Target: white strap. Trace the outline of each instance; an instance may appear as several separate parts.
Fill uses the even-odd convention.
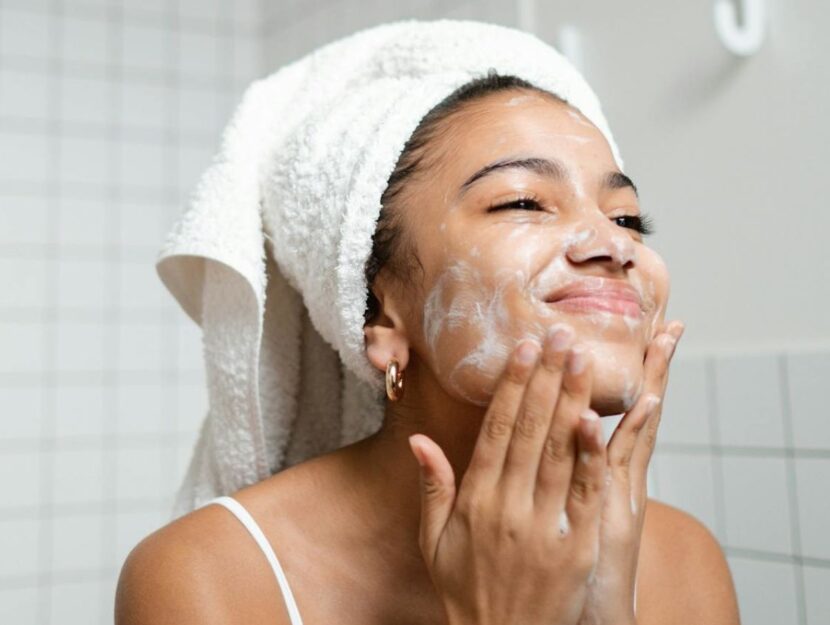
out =
[[[206,502],[205,506],[213,503],[217,503],[229,509],[246,528],[255,540],[265,555],[275,574],[285,600],[291,625],[303,625],[299,611],[283,570],[271,546],[257,523],[244,507],[235,499],[228,496],[221,496]]]

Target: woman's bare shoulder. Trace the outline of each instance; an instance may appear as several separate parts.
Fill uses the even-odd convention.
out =
[[[701,625],[739,625],[738,605],[734,585],[724,553],[717,539],[706,525],[690,514],[680,509],[650,498],[647,503],[640,553],[637,604],[638,622],[642,625],[696,622]]]
[[[151,533],[133,548],[126,559],[119,576],[115,601],[115,625],[129,625],[211,623],[288,623],[288,617],[279,600],[280,596],[273,573],[266,559],[243,525],[222,505],[209,505],[190,512]]]

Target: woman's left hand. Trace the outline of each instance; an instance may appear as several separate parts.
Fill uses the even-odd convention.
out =
[[[601,515],[599,541],[599,559],[593,574],[589,577],[587,598],[578,625],[618,624],[623,625],[635,625],[634,596],[639,549],[647,497],[647,469],[655,443],[662,410],[662,402],[668,379],[668,367],[678,341],[685,328],[681,321],[673,321],[662,326],[648,346],[645,357],[643,389],[636,403],[621,419],[607,446],[607,470],[605,498]]]

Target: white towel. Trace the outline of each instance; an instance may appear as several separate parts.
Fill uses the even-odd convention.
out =
[[[508,27],[474,21],[441,19],[436,21],[406,20],[365,29],[327,45],[251,84],[224,132],[220,151],[197,185],[187,209],[170,234],[156,264],[160,277],[190,317],[202,326],[209,406],[185,479],[176,496],[174,517],[187,512],[217,496],[229,494],[287,467],[361,439],[379,430],[384,414],[384,375],[370,364],[365,354],[363,329],[367,290],[363,273],[380,209],[380,198],[405,143],[425,114],[458,87],[490,70],[518,76],[567,100],[597,126],[607,139],[619,166],[623,165],[596,96],[576,69],[558,51],[534,36]]]

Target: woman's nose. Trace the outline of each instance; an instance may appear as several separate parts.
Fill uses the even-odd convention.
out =
[[[567,239],[565,253],[570,261],[577,263],[584,263],[588,261],[602,262],[610,265],[617,269],[627,267],[636,260],[636,247],[631,237],[625,229],[613,223],[604,213],[599,219],[592,219],[589,224],[584,220],[576,226]]]

